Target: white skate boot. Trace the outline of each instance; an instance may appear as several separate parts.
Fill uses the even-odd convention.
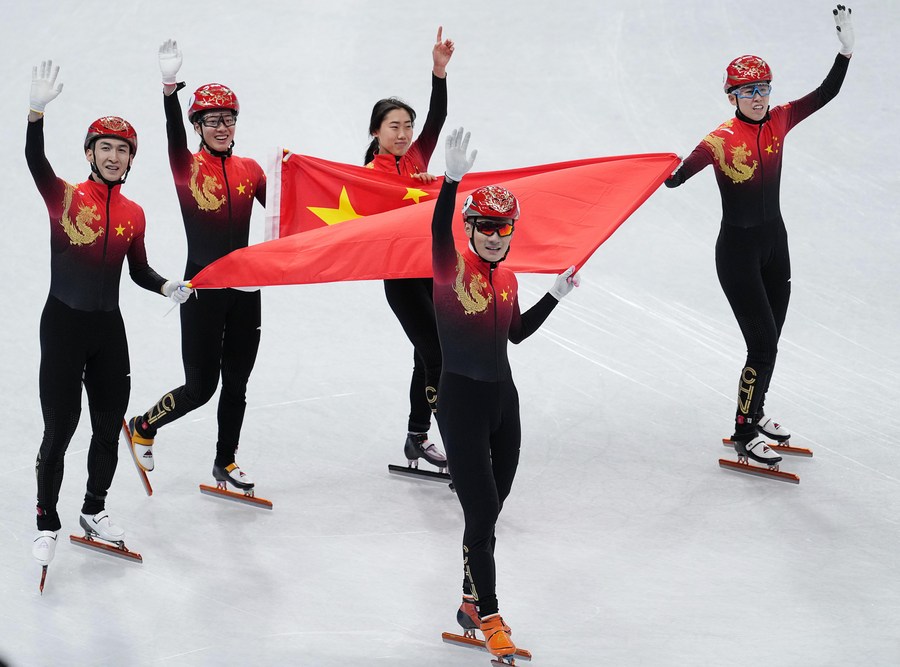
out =
[[[409,463],[410,467],[418,467],[418,458],[424,458],[427,462],[443,471],[447,468],[447,460],[445,455],[432,443],[428,439],[427,433],[415,433],[409,432],[404,447],[404,453]]]
[[[109,518],[105,509],[97,514],[93,515],[83,514],[80,515],[80,524],[84,530],[88,539],[98,538],[108,542],[117,543],[124,543],[125,531],[120,527],[112,523]]]
[[[760,434],[766,436],[778,443],[785,443],[790,439],[791,435],[789,431],[782,425],[770,417],[763,416],[757,425],[757,429]]]
[[[757,437],[747,441],[742,442],[737,440],[733,441],[734,448],[739,458],[748,458],[763,464],[770,466],[776,466],[783,458],[769,447],[763,437]]]
[[[39,532],[33,543],[32,550],[33,555],[40,565],[46,567],[54,558],[57,541],[57,531],[44,530]]]
[[[226,488],[226,483],[230,483],[237,488],[246,492],[254,488],[255,484],[249,476],[238,467],[235,462],[225,467],[214,465],[212,473],[220,488]]]
[[[146,473],[154,470],[154,460],[152,447],[154,443],[154,437],[149,437],[144,433],[141,425],[143,421],[143,416],[135,416],[128,423],[128,428],[130,435],[134,459],[137,463]]]

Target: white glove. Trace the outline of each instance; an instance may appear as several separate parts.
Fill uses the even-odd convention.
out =
[[[560,301],[576,287],[580,286],[580,274],[575,273],[575,266],[571,266],[562,273],[558,275],[553,286],[549,292],[553,297]]]
[[[458,130],[453,130],[447,139],[445,163],[446,167],[445,174],[446,178],[452,181],[460,182],[463,176],[472,169],[477,154],[477,150],[473,150],[470,156],[466,157],[470,137],[470,133],[465,132],[461,126]]]
[[[177,74],[182,64],[182,54],[177,45],[177,41],[169,39],[159,47],[159,65],[162,75],[162,83],[165,85],[175,85],[177,82]]]
[[[161,289],[163,295],[169,298],[178,305],[185,303],[193,293],[193,289],[190,287],[190,283],[185,281],[172,281],[170,280],[165,282]]]
[[[840,53],[846,56],[852,55],[855,40],[851,17],[852,9],[839,4],[833,12],[838,37],[841,43]]]
[[[38,113],[43,113],[46,105],[57,97],[63,89],[63,84],[55,84],[59,69],[59,66],[53,66],[52,61],[48,60],[41,63],[39,73],[37,66],[33,67],[32,82],[30,96],[30,109]]]

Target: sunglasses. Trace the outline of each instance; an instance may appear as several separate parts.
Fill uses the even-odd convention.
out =
[[[742,86],[731,91],[736,97],[743,99],[752,99],[757,93],[762,97],[767,97],[770,95],[772,87],[770,83],[755,83]]]
[[[227,127],[233,127],[236,123],[236,117],[232,114],[221,114],[223,115],[211,116],[205,116],[199,121],[202,126],[209,128],[216,128],[221,124]]]
[[[511,235],[515,229],[513,223],[494,221],[477,221],[473,223],[476,230],[480,233],[486,236],[492,236],[495,232],[501,237],[507,237]]]

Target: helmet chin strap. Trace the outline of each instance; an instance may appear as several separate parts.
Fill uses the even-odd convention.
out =
[[[474,237],[476,231],[474,225],[472,225],[472,231],[470,237],[469,236],[471,250],[475,253],[478,258],[487,263],[490,264],[491,268],[495,268],[501,262],[505,260],[511,248],[511,244],[507,246],[506,252],[504,254],[499,260],[489,260],[482,256],[478,251],[475,244]]]
[[[110,188],[115,187],[113,186],[124,184],[131,168],[129,164],[120,180],[110,181],[103,176],[96,164],[95,159],[90,161],[91,172],[96,175],[100,180]]]

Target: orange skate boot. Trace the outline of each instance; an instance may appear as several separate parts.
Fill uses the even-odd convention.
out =
[[[485,639],[485,646],[492,655],[503,658],[512,656],[516,653],[516,648],[510,637],[511,631],[499,614],[492,614],[481,619],[481,630]]]

